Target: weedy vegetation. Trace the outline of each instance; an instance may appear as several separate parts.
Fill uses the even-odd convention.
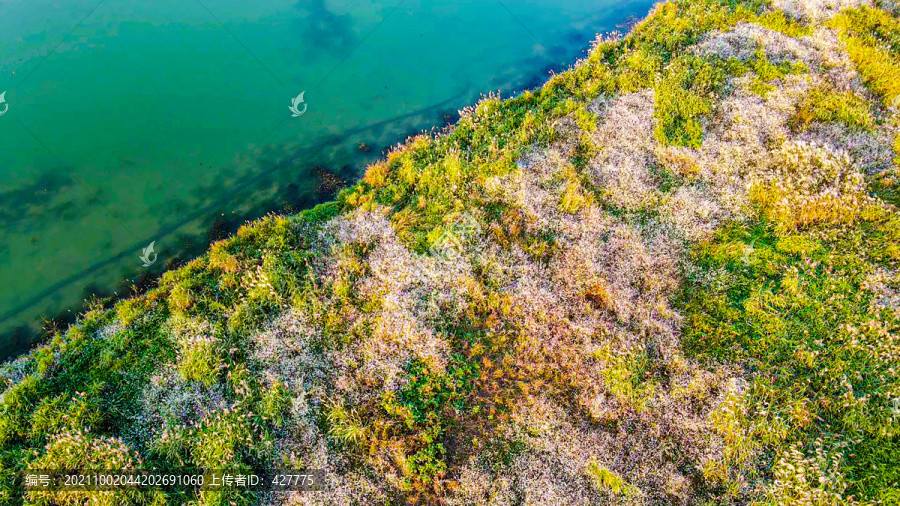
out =
[[[894,6],[854,1],[677,0],[659,4],[626,36],[599,37],[587,57],[540,87],[506,99],[491,95],[462,111],[458,123],[438,133],[416,135],[392,150],[332,202],[292,216],[269,216],[244,227],[183,268],[166,273],[155,288],[130,300],[88,308],[78,322],[38,348],[0,367],[0,502],[11,504],[890,504],[900,501],[900,215],[896,209],[900,135],[900,26]],[[77,467],[268,470],[284,467],[322,469],[327,478],[324,491],[277,495],[242,491],[142,490],[98,494],[24,491],[23,470]]]

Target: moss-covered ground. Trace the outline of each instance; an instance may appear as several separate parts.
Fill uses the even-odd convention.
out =
[[[625,37],[599,37],[588,57],[536,89],[505,100],[492,95],[462,112],[460,122],[439,133],[415,136],[393,150],[333,202],[292,216],[271,216],[246,226],[183,268],[169,272],[146,294],[110,305],[98,300],[74,324],[31,352],[0,367],[0,504],[747,504],[894,504],[900,502],[900,219],[897,207],[900,136],[900,21],[893,5],[846,1],[834,8],[816,1],[677,0],[660,4]],[[21,474],[29,469],[322,469],[328,479],[324,491],[280,495],[233,491],[25,492]]]

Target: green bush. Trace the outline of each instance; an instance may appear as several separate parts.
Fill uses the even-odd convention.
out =
[[[702,117],[711,113],[716,95],[720,93],[726,78],[725,63],[719,59],[706,59],[691,55],[685,55],[677,58],[670,64],[655,88],[655,114],[656,122],[654,132],[657,140],[665,144],[698,148],[702,144],[703,138]]]

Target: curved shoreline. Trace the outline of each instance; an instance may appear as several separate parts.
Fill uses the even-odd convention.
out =
[[[491,95],[462,111],[458,123],[437,134],[416,135],[368,167],[365,176],[331,202],[292,216],[266,216],[211,246],[208,253],[167,274],[147,294],[91,311],[45,346],[0,367],[4,407],[0,415],[0,479],[24,469],[155,466],[165,469],[217,469],[226,463],[261,472],[281,466],[318,469],[328,486],[312,498],[326,504],[624,503],[628,504],[795,503],[811,498],[830,504],[874,503],[900,494],[895,464],[900,453],[900,430],[893,420],[900,391],[897,332],[900,326],[900,217],[894,198],[900,160],[900,112],[890,106],[900,68],[900,49],[880,39],[900,35],[900,12],[853,5],[839,11],[810,1],[792,15],[780,4],[677,0],[660,4],[624,39],[600,40],[589,56],[537,89],[507,100]],[[312,496],[178,490],[170,492],[130,491],[136,500],[283,503]],[[10,497],[54,501],[58,495],[7,487]]]

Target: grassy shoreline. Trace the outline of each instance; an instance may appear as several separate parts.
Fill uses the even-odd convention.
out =
[[[889,5],[827,7],[819,2],[662,2],[623,39],[599,40],[587,58],[534,91],[506,100],[491,96],[463,111],[459,123],[438,134],[415,136],[369,168],[363,180],[331,202],[293,216],[272,216],[248,225],[139,297],[91,310],[47,344],[0,368],[4,389],[0,419],[0,500],[10,504],[87,504],[85,493],[24,492],[20,473],[27,469],[127,468],[264,470],[285,467],[323,469],[327,491],[283,496],[231,491],[130,491],[90,495],[95,504],[394,503],[850,504],[900,501],[900,338],[900,217],[895,206],[900,120],[894,104],[900,72],[900,21]]]

